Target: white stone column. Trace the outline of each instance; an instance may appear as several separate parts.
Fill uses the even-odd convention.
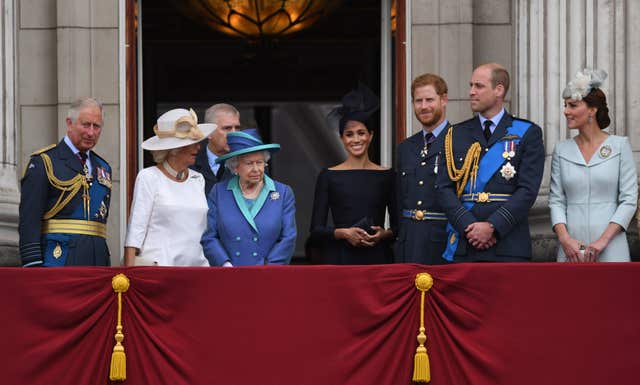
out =
[[[567,129],[563,113],[562,90],[577,70],[587,67],[604,69],[610,75],[603,86],[609,106],[612,123],[607,132],[630,137],[636,159],[640,158],[640,127],[637,123],[640,118],[640,77],[634,74],[632,64],[640,62],[640,28],[636,21],[640,14],[640,2],[632,0],[565,0],[555,1],[533,0],[515,0],[514,5],[516,27],[515,82],[514,113],[539,123],[543,129],[546,153],[545,173],[539,196],[530,216],[537,256],[551,258],[555,252],[556,239],[550,228],[548,204],[550,158],[556,143],[577,134]]]
[[[56,44],[57,70],[56,74],[58,139],[65,134],[66,128],[64,123],[69,104],[80,96],[93,96],[103,103],[105,117],[103,130],[95,151],[107,160],[112,168],[112,186],[111,200],[107,225],[107,241],[111,254],[111,261],[113,266],[119,265],[122,248],[120,240],[121,228],[120,211],[120,155],[119,60],[118,0],[47,0],[55,1],[56,11],[55,25],[56,29]]]
[[[19,264],[18,251],[18,217],[19,197],[16,149],[16,137],[14,105],[15,100],[14,93],[14,62],[15,58],[14,41],[14,0],[0,0],[0,8],[2,12],[0,19],[0,35],[2,60],[0,60],[0,88],[2,92],[0,98],[1,102],[0,117],[0,266],[15,265]]]
[[[448,1],[432,0],[412,0],[411,20],[406,21],[411,23],[411,42],[410,49],[412,62],[408,82],[419,75],[428,72],[434,73],[443,77],[447,83],[449,89],[447,111],[447,118],[452,122],[458,122],[469,118],[470,112],[468,101],[468,82],[473,69],[474,50],[473,43],[473,2],[469,0],[452,0]],[[412,119],[408,123],[407,137],[411,135],[422,128],[411,112]],[[406,107],[412,109],[410,104]]]

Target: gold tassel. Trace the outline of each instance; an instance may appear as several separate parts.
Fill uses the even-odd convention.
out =
[[[416,277],[415,282],[416,288],[421,292],[420,307],[420,323],[419,332],[417,339],[419,345],[416,350],[414,358],[414,365],[413,382],[430,382],[431,378],[430,371],[430,364],[425,343],[427,338],[425,333],[424,320],[424,306],[425,294],[433,285],[433,280],[430,274],[426,273],[419,273]]]
[[[109,377],[111,381],[122,381],[126,380],[126,356],[122,342],[124,338],[122,323],[122,294],[127,291],[130,285],[129,279],[123,274],[118,274],[112,278],[112,286],[118,297],[118,308],[116,332],[115,336],[116,344],[113,349],[110,367],[110,375]]]

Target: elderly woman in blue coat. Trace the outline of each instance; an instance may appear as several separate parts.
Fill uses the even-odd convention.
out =
[[[295,219],[295,201],[293,192],[289,186],[273,180],[264,173],[271,154],[279,150],[280,144],[264,144],[255,128],[242,131],[229,133],[226,138],[231,152],[216,159],[217,163],[224,163],[234,176],[230,179],[215,184],[209,194],[208,226],[201,240],[205,255],[212,266],[243,266],[273,264],[289,264],[293,253],[297,234]]]

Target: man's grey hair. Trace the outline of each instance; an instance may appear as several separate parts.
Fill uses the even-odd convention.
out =
[[[229,104],[224,103],[220,103],[211,106],[206,110],[204,119],[204,123],[216,123],[217,116],[221,113],[229,113],[238,116],[240,115],[239,111],[233,106]]]
[[[242,155],[233,156],[225,161],[225,167],[232,172],[233,175],[237,174],[237,169],[239,162],[239,157],[246,154],[242,154]],[[265,163],[269,161],[271,157],[271,153],[267,150],[257,152],[263,154],[264,159]]]
[[[78,117],[81,110],[88,107],[96,107],[100,110],[102,119],[104,120],[104,112],[102,103],[96,99],[92,97],[82,97],[72,102],[70,106],[66,117],[74,123]]]

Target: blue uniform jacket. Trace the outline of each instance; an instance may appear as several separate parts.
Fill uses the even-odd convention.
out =
[[[33,154],[21,182],[21,200],[19,210],[19,245],[23,265],[28,266],[42,265],[46,266],[87,265],[110,266],[110,255],[105,238],[92,235],[57,233],[41,234],[43,215],[54,206],[61,194],[60,190],[52,186],[47,176],[41,154],[46,154],[51,160],[55,177],[65,182],[84,172],[82,164],[63,140],[59,144]],[[91,151],[92,177],[89,187],[90,205],[89,219],[84,211],[83,194],[82,188],[52,219],[60,219],[87,220],[106,224],[110,202],[111,190],[111,168],[106,161]]]
[[[532,123],[515,149],[515,156],[509,162],[515,167],[516,173],[513,178],[507,179],[502,176],[499,168],[485,186],[484,191],[495,194],[512,194],[506,202],[475,203],[471,210],[466,210],[456,195],[455,183],[450,180],[446,168],[446,161],[443,159],[437,181],[438,197],[449,221],[459,234],[459,240],[454,258],[455,262],[482,261],[523,261],[531,259],[532,249],[528,221],[528,213],[536,199],[543,174],[545,156],[542,137],[542,131],[538,125]],[[494,144],[505,137],[507,129],[515,118],[505,112],[489,141],[485,140],[479,118],[475,117],[456,125],[453,129],[453,150],[456,167],[460,168],[469,147],[476,142],[481,143],[483,155]],[[467,242],[464,230],[470,224],[478,221],[488,221],[494,226],[498,244],[487,250],[477,250]]]
[[[295,216],[295,200],[293,192],[289,186],[275,181],[264,175],[265,185],[251,212],[239,207],[245,207],[238,187],[238,176],[231,178],[228,182],[218,183],[213,186],[208,197],[209,208],[208,217],[208,226],[201,240],[205,255],[212,266],[221,266],[227,261],[236,266],[272,264],[289,264],[293,254],[297,235]],[[240,198],[240,203],[234,195],[234,189]]]
[[[447,171],[438,164],[444,155],[444,139],[446,132],[446,127],[431,145],[426,157],[420,156],[424,146],[424,135],[422,130],[407,139],[398,145],[397,152],[397,191],[400,227],[396,244],[396,262],[430,264],[441,264],[447,262],[441,256],[445,248],[446,238],[446,220],[427,220],[419,221],[409,218],[402,217],[402,210],[411,210],[416,209],[434,212],[444,212],[437,199],[435,186],[437,175]]]

